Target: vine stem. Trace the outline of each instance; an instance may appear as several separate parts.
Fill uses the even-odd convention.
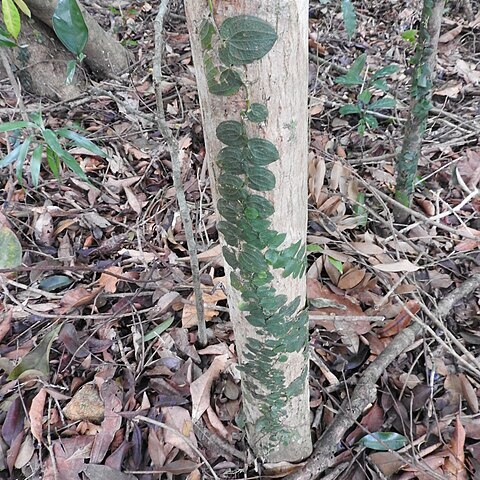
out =
[[[163,37],[163,30],[164,20],[170,1],[171,0],[162,0],[154,23],[155,29],[155,51],[153,63],[153,75],[157,108],[157,112],[156,117],[157,125],[165,141],[171,158],[173,182],[181,217],[183,222],[191,266],[193,286],[195,297],[196,310],[198,321],[198,337],[199,343],[204,347],[207,343],[207,336],[204,312],[203,294],[201,288],[199,266],[195,241],[189,207],[188,207],[181,178],[181,161],[179,143],[166,123],[162,91],[161,92],[162,66],[162,57],[164,44]]]

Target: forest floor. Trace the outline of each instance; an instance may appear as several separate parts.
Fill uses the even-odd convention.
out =
[[[242,399],[224,287],[224,277],[207,170],[198,98],[185,18],[180,6],[166,17],[166,47],[163,90],[168,123],[177,136],[183,153],[183,182],[192,214],[200,261],[209,343],[199,348],[189,257],[172,181],[170,157],[154,121],[155,99],[151,73],[157,4],[133,1],[119,14],[114,8],[94,11],[103,27],[117,26],[118,35],[137,60],[128,79],[95,84],[96,92],[70,102],[53,103],[24,94],[28,112],[40,111],[49,128],[76,125],[108,154],[105,159],[78,148],[71,150],[93,184],[89,184],[65,168],[60,183],[45,167],[38,188],[32,187],[26,161],[23,189],[8,167],[0,172],[3,201],[0,222],[15,233],[23,246],[23,267],[1,276],[0,333],[0,478],[89,479],[232,478],[283,478],[299,466],[254,464],[238,422]],[[353,41],[347,39],[338,1],[310,2],[310,91],[309,210],[308,243],[319,247],[309,255],[308,286],[310,321],[312,435],[315,441],[341,412],[340,405],[349,397],[365,370],[394,338],[412,323],[421,322],[422,334],[389,365],[377,382],[378,396],[344,434],[325,478],[347,480],[380,479],[480,478],[480,322],[479,291],[458,301],[443,319],[435,313],[439,302],[480,269],[480,141],[480,16],[478,2],[472,2],[473,12],[453,8],[456,2],[448,2],[442,26],[433,104],[424,142],[410,225],[398,225],[393,222],[391,198],[395,181],[394,158],[401,144],[407,111],[413,48],[407,33],[419,23],[419,4],[408,0],[356,2],[358,26]],[[341,106],[356,103],[361,90],[370,88],[373,100],[395,97],[395,109],[370,111],[364,135],[359,134],[359,115],[340,115]],[[364,86],[346,87],[337,80],[362,53],[367,54]],[[16,121],[14,89],[5,81],[0,84],[1,121]],[[374,73],[391,64],[399,67],[385,78],[389,91],[367,86]],[[0,149],[6,155],[6,136],[2,135]],[[383,432],[378,436],[359,439],[372,432]],[[192,416],[200,419],[193,428]]]

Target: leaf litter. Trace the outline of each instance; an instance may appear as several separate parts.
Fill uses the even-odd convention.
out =
[[[154,43],[148,27],[155,15],[155,5],[132,1],[124,15],[119,33],[139,62],[129,89],[109,79],[112,96],[96,96],[73,107],[66,118],[63,107],[41,100],[51,126],[77,120],[108,154],[105,159],[83,149],[72,151],[94,182],[92,186],[66,172],[61,184],[44,170],[37,190],[21,188],[5,175],[1,181],[8,203],[0,217],[3,234],[24,246],[23,267],[0,274],[4,298],[0,308],[0,403],[1,421],[0,477],[74,480],[108,478],[124,479],[209,478],[210,473],[198,454],[202,453],[220,479],[261,475],[280,479],[299,468],[286,462],[257,469],[241,460],[246,452],[241,419],[241,393],[226,298],[222,286],[223,269],[205,163],[200,114],[188,38],[181,6],[174,7],[166,25],[167,50],[164,88],[168,120],[177,126],[185,159],[182,174],[188,202],[196,208],[194,215],[210,344],[199,351],[196,341],[196,315],[184,232],[179,217],[170,173],[171,163],[158,131],[143,115],[155,101],[149,73]],[[309,256],[308,286],[312,358],[310,382],[314,440],[324,431],[362,373],[396,335],[417,319],[429,323],[420,303],[432,308],[469,275],[480,271],[480,202],[475,194],[480,178],[479,126],[476,122],[479,72],[473,58],[476,47],[472,36],[480,24],[464,16],[460,6],[447,6],[442,31],[433,111],[426,134],[413,208],[419,215],[413,228],[394,227],[386,198],[393,190],[395,147],[400,144],[408,97],[408,76],[403,73],[413,49],[400,33],[414,27],[419,15],[408,0],[395,3],[396,17],[388,16],[389,2],[369,2],[357,17],[355,45],[348,41],[337,4],[310,2],[310,65],[311,139],[309,157],[309,243],[318,247]],[[422,337],[396,359],[380,379],[377,399],[345,436],[331,469],[331,477],[345,480],[375,478],[378,472],[392,479],[475,478],[480,474],[479,378],[456,360],[454,346],[445,346],[428,330]],[[377,115],[379,126],[359,135],[354,116],[341,116],[339,109],[354,98],[354,92],[334,82],[363,52],[373,73],[390,63],[401,67],[392,78],[398,111],[390,116]],[[480,342],[478,295],[458,301],[444,325],[476,357]],[[169,428],[134,420],[138,414]],[[41,105],[31,96],[26,105],[35,111]],[[0,101],[3,110],[9,110],[8,91]],[[106,9],[95,13],[109,22]],[[17,259],[8,260],[7,267],[19,265]]]

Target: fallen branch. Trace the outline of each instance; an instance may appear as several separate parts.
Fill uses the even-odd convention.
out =
[[[352,426],[368,405],[375,402],[377,397],[377,390],[376,383],[381,375],[392,362],[408,347],[412,345],[422,328],[418,322],[398,334],[394,339],[383,351],[367,368],[361,377],[350,398],[344,403],[340,409],[341,414],[337,415],[333,421],[314,446],[314,451],[305,464],[300,470],[286,477],[286,480],[312,480],[320,478],[323,472],[333,464],[333,456],[338,445],[348,429]],[[446,316],[457,302],[471,293],[480,286],[480,274],[475,274],[453,291],[443,300],[439,303],[435,313],[437,317]]]

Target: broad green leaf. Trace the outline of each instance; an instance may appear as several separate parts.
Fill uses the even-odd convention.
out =
[[[349,39],[353,38],[356,28],[356,15],[355,10],[353,4],[351,0],[342,0],[342,13],[346,31]]]
[[[244,125],[236,121],[229,121],[220,122],[216,130],[217,138],[223,143],[229,146],[234,147],[242,147],[246,145],[247,141]]]
[[[378,120],[373,115],[367,114],[364,117],[364,119],[367,125],[371,128],[377,128],[378,126]]]
[[[73,141],[76,145],[85,149],[89,151],[98,156],[105,158],[108,155],[104,152],[91,141],[79,134],[65,128],[61,128],[56,130],[55,129],[55,133],[63,137]]]
[[[343,105],[339,110],[340,115],[359,114],[361,113],[361,109],[357,104],[353,105],[354,104]]]
[[[83,51],[88,39],[88,29],[86,25],[81,11],[77,4],[76,0],[58,0],[57,6],[52,17],[52,22],[53,28],[57,36],[69,51],[78,56]]]
[[[321,246],[317,244],[308,244],[306,248],[307,252],[315,253],[317,252],[321,252],[321,254],[324,250],[325,249]]]
[[[418,32],[419,31],[415,29],[411,29],[403,32],[402,35],[401,35],[404,40],[406,40],[412,44],[414,44],[416,41],[416,37]]]
[[[253,103],[247,111],[246,116],[249,120],[255,123],[260,123],[266,121],[268,114],[268,110],[266,106],[258,103]]]
[[[210,93],[220,96],[229,96],[233,95],[238,92],[243,85],[243,82],[239,74],[235,70],[231,69],[224,69],[220,74],[218,82],[215,78],[210,78],[207,82]]]
[[[3,20],[8,32],[9,32],[16,40],[20,32],[21,24],[20,19],[20,15],[18,9],[13,0],[2,0],[2,6]]]
[[[225,172],[234,174],[239,175],[244,174],[245,170],[244,163],[242,156],[242,149],[235,147],[224,147],[219,153],[216,161],[219,167]]]
[[[272,203],[267,199],[259,195],[250,195],[245,202],[245,207],[255,208],[259,213],[260,218],[266,218],[274,214],[274,208]]]
[[[241,269],[245,270],[247,272],[256,273],[264,270],[267,268],[267,264],[263,254],[260,250],[247,244],[242,246],[242,250],[240,252],[238,256],[238,261]]]
[[[30,18],[31,18],[31,14],[30,10],[23,0],[14,0],[14,1],[17,6],[22,12],[23,13]]]
[[[357,58],[351,66],[346,74],[339,77],[334,82],[346,85],[363,85],[363,78],[361,75],[361,73],[364,68],[366,62],[367,56],[365,52]]]
[[[241,189],[244,185],[244,181],[242,177],[228,173],[221,173],[219,177],[218,178],[218,184],[222,186],[224,188],[233,189],[238,190],[236,189]]]
[[[225,48],[220,50],[220,56],[222,61],[226,60],[226,65],[237,65],[248,64],[262,58],[270,51],[277,39],[277,34],[271,25],[258,17],[246,15],[242,15],[228,18],[223,22],[219,30],[220,35],[225,43]]]
[[[11,39],[9,33],[5,31],[2,29],[0,29],[0,46],[9,47],[13,47],[17,46],[16,42]]]
[[[42,279],[39,283],[39,288],[48,292],[51,292],[62,289],[72,284],[73,282],[72,278],[65,275],[53,275]]]
[[[22,262],[22,247],[16,235],[7,226],[0,227],[0,269],[11,269],[20,266]]]
[[[378,111],[384,109],[390,109],[395,108],[396,104],[396,102],[394,98],[385,97],[371,103],[368,107],[368,109],[374,111]]]
[[[225,247],[222,248],[223,256],[226,262],[231,268],[235,269],[239,268],[239,263],[237,259],[235,254],[232,249]]]
[[[361,102],[364,104],[368,104],[370,101],[372,97],[372,93],[367,89],[365,89],[359,94],[357,98],[359,102]]]
[[[34,112],[30,113],[29,117],[34,124],[34,126],[40,128],[42,131],[45,127],[43,119],[43,118],[40,112]]]
[[[210,19],[204,19],[201,25],[199,34],[202,48],[205,50],[210,50],[212,47],[212,40],[215,33],[215,27]]]
[[[243,150],[243,157],[249,164],[259,166],[265,166],[278,160],[279,158],[279,152],[273,143],[267,140],[260,138],[250,138],[247,142],[246,146]]]
[[[22,184],[22,175],[23,165],[30,146],[31,142],[33,138],[34,137],[30,136],[25,139],[25,141],[21,144],[17,159],[16,170],[16,176],[20,184]]]
[[[358,124],[357,130],[360,136],[362,136],[365,134],[366,126],[366,122],[364,118],[361,118]]]
[[[76,60],[71,60],[67,62],[67,67],[65,84],[68,85],[72,84],[76,70],[77,64]]]
[[[343,272],[343,264],[339,261],[330,256],[328,256],[328,259],[333,266],[342,274]]]
[[[371,449],[380,451],[397,450],[404,447],[408,443],[408,439],[404,436],[400,434],[393,432],[377,432],[365,436],[358,441],[358,444]]]
[[[23,375],[42,376],[47,376],[50,370],[49,363],[49,355],[52,344],[59,332],[62,325],[57,325],[55,328],[45,335],[38,345],[34,349],[24,356],[20,363],[14,368],[8,377],[8,380],[15,380]]]
[[[35,123],[24,121],[14,121],[10,122],[6,122],[1,124],[0,127],[0,133],[1,133],[27,127],[36,127]]]
[[[254,166],[249,168],[247,173],[248,181],[248,186],[254,190],[264,192],[268,191],[273,190],[276,184],[276,180],[274,174],[269,170],[263,167],[259,166]]]
[[[384,92],[388,91],[389,89],[389,87],[385,79],[383,78],[375,80],[371,84],[371,86]]]
[[[150,331],[144,336],[143,341],[144,343],[153,339],[157,338],[173,324],[174,318],[173,316],[168,319],[164,321]]]
[[[19,154],[22,144],[20,144],[0,161],[0,168],[7,166],[12,163],[16,160]]]
[[[391,75],[397,72],[399,68],[398,67],[397,65],[389,65],[380,69],[374,73],[371,79],[374,80]]]

